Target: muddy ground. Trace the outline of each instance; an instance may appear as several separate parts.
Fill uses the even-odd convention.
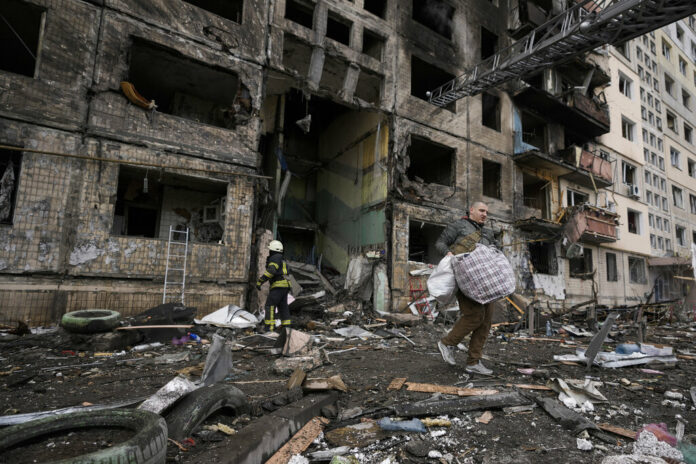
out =
[[[553,355],[573,353],[590,339],[555,335],[556,341],[532,341],[495,329],[486,346],[484,362],[495,371],[493,377],[472,376],[464,372],[465,352],[457,352],[458,367],[444,364],[435,343],[448,327],[440,323],[424,322],[417,325],[399,328],[415,345],[400,337],[329,342],[324,348],[327,352],[357,348],[353,350],[328,355],[331,362],[309,372],[307,377],[318,378],[340,375],[350,390],[339,397],[338,412],[358,406],[364,410],[426,399],[433,394],[386,390],[393,377],[405,377],[411,382],[494,388],[503,391],[516,389],[506,384],[545,385],[550,378],[582,379],[588,376],[604,382],[600,389],[609,402],[595,404],[596,411],[584,414],[591,420],[637,431],[643,424],[665,422],[674,434],[676,413],[688,421],[686,433],[696,433],[696,412],[688,391],[696,382],[696,360],[681,358],[675,367],[645,366],[605,369],[553,362]],[[108,356],[88,350],[72,351],[63,334],[58,332],[39,335],[27,335],[16,340],[0,342],[0,403],[3,415],[33,412],[79,405],[84,403],[101,404],[145,397],[152,394],[184,368],[199,365],[205,360],[207,345],[164,346],[148,352],[128,352],[119,356]],[[604,455],[630,453],[632,440],[613,435],[613,443],[606,443],[591,437],[595,448],[590,451],[577,450],[575,435],[555,422],[545,411],[538,407],[530,411],[507,414],[500,409],[492,411],[493,417],[487,425],[475,421],[484,411],[448,414],[452,427],[429,429],[428,434],[400,433],[351,452],[362,462],[379,463],[391,456],[392,462],[517,463],[599,462]],[[284,393],[287,376],[274,373],[271,364],[278,357],[265,352],[262,342],[260,347],[235,350],[235,371],[225,380],[245,392],[251,401],[260,401]],[[196,463],[205,456],[205,462],[223,462],[226,448],[236,437],[217,433],[194,434],[195,445],[183,452],[170,442],[168,450],[168,462]],[[677,350],[694,351],[695,326],[650,326],[648,342],[669,344]],[[0,458],[0,462],[40,462],[52,454],[54,447],[71,440],[49,439],[34,444],[31,452],[15,451],[10,461]],[[250,416],[234,417],[219,415],[208,420],[206,424],[223,423],[238,431],[255,418]],[[111,446],[109,431],[94,431],[95,436],[90,445],[78,440],[78,449]],[[683,406],[662,406],[666,389],[684,394]],[[251,332],[216,329],[230,339],[241,340]],[[605,343],[604,350],[613,350],[616,343],[633,337],[613,332],[613,342]],[[335,338],[330,327],[320,326],[306,332]],[[161,364],[168,356],[189,353],[185,360]],[[554,392],[523,390],[526,395],[558,396]],[[423,457],[431,450],[445,454],[445,460]],[[321,438],[308,452],[330,446]],[[531,375],[520,374],[519,368],[541,369]],[[647,367],[659,370],[662,374],[642,372]],[[211,337],[212,331],[200,330],[202,337]]]

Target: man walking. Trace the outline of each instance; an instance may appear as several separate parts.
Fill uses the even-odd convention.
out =
[[[481,304],[469,298],[458,289],[457,298],[459,304],[460,316],[451,331],[438,342],[438,347],[445,362],[451,365],[455,365],[454,352],[456,346],[470,333],[472,334],[469,346],[466,372],[489,375],[493,372],[484,366],[481,361],[483,349],[491,327],[491,322],[494,303]],[[467,216],[447,226],[434,245],[441,254],[455,255],[472,252],[478,243],[486,245],[496,245],[492,230],[483,227],[488,215],[488,208],[486,204],[477,200],[470,208]]]
[[[277,240],[272,240],[269,245],[269,255],[266,262],[266,269],[264,273],[258,280],[255,287],[259,290],[265,281],[270,281],[270,290],[265,305],[265,325],[268,330],[273,330],[276,324],[275,317],[275,309],[278,308],[280,318],[282,327],[289,327],[291,323],[287,298],[291,287],[290,282],[287,278],[288,273],[287,266],[283,254],[283,246],[281,242]]]

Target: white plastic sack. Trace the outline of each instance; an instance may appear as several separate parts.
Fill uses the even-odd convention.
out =
[[[457,285],[452,264],[453,255],[446,255],[439,263],[435,270],[427,280],[427,285],[430,296],[434,297],[438,302],[444,305],[448,304],[454,299],[457,289]]]

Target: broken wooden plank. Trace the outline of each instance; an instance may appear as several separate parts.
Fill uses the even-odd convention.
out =
[[[389,385],[387,389],[388,390],[400,390],[404,384],[406,382],[407,378],[394,378]]]
[[[602,430],[613,433],[620,436],[633,440],[635,440],[636,432],[631,430],[605,423],[601,423],[596,425]]]
[[[580,414],[570,409],[554,398],[548,398],[535,398],[536,402],[555,420],[563,426],[577,434],[584,430],[593,429],[597,429],[596,425]]]
[[[322,431],[329,422],[326,418],[317,416],[313,418],[306,424],[267,461],[266,464],[287,464],[293,455],[299,454],[303,453]]]
[[[406,384],[408,391],[412,391],[428,393],[439,393],[462,396],[493,395],[499,393],[499,390],[468,388],[463,388],[455,386],[451,386],[431,384],[408,382]]]
[[[300,368],[296,368],[291,375],[287,382],[286,387],[287,390],[291,390],[293,388],[301,386],[304,381],[306,377],[306,373]]]
[[[550,391],[554,390],[550,387],[545,385],[523,384],[505,384],[505,386],[510,387],[514,387],[527,390],[534,390]]]
[[[393,407],[394,414],[398,416],[409,417],[428,416],[487,409],[493,409],[505,407],[526,405],[530,404],[530,400],[526,398],[519,393],[515,391],[513,392],[504,392],[493,395],[486,395],[472,396],[461,398],[423,403],[412,403],[398,404]]]
[[[174,324],[170,325],[146,325],[132,326],[118,327],[114,330],[123,330],[144,329],[150,329],[173,328],[193,328],[195,325],[177,325]]]

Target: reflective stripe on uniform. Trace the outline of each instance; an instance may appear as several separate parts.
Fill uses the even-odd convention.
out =
[[[282,320],[281,325],[286,326],[287,326],[291,325],[291,320]]]
[[[272,282],[270,289],[278,288],[288,288],[291,286],[289,281],[284,279]]]
[[[277,269],[279,268],[278,264],[274,262],[271,262],[267,265],[269,266],[273,266]]]

